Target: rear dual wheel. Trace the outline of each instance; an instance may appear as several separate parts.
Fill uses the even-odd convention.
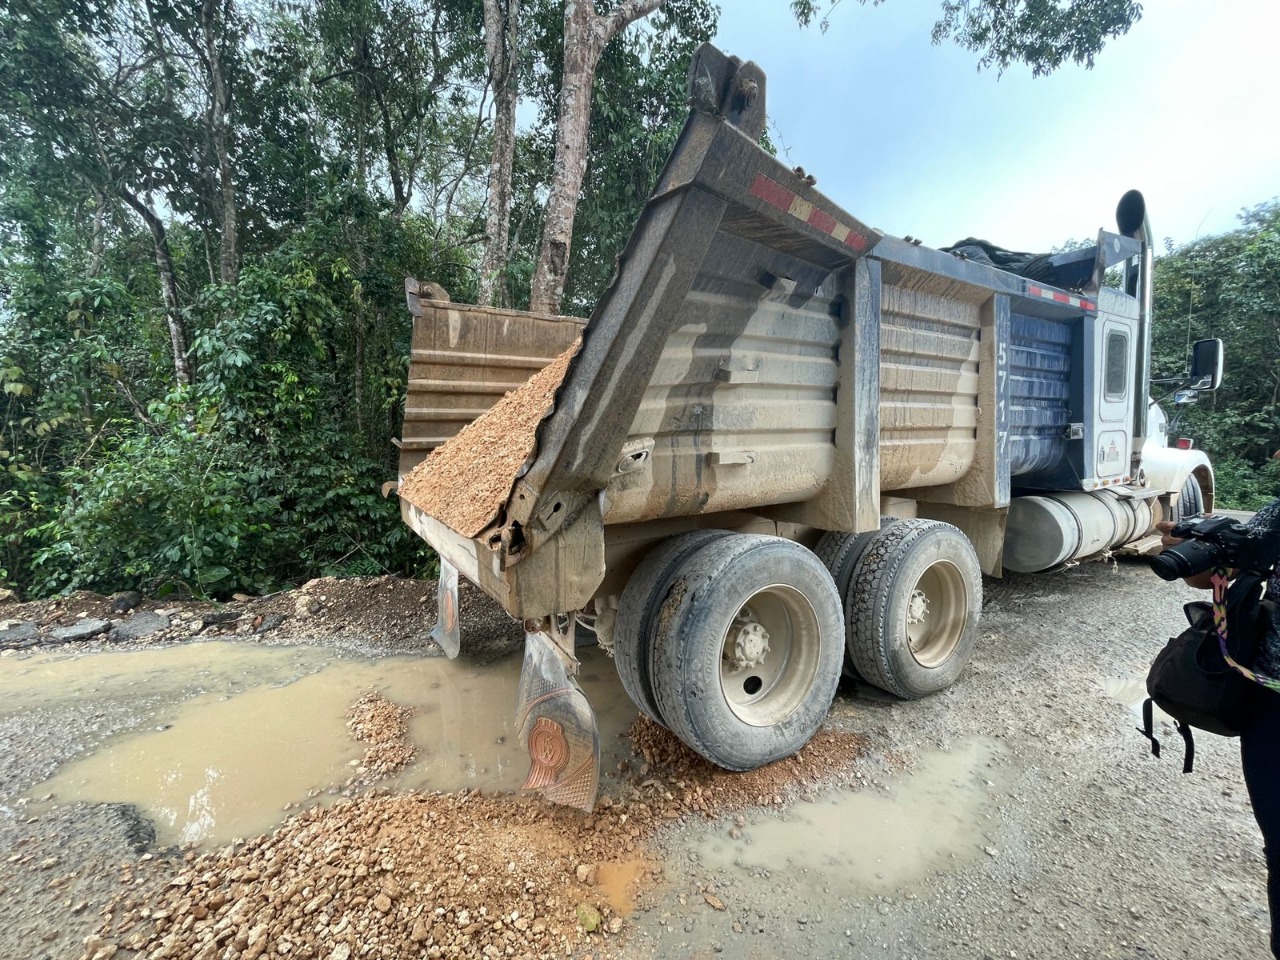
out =
[[[626,686],[651,696],[648,706],[681,740],[712,762],[731,770],[748,770],[794,753],[808,741],[826,716],[838,682],[842,656],[842,610],[835,584],[822,562],[803,546],[775,537],[721,534],[716,536],[677,538],[650,555],[625,590],[619,606],[620,625],[624,610],[636,612],[635,632],[619,633],[615,655]],[[621,648],[624,637],[634,648],[624,655]]]
[[[620,601],[615,658],[625,689],[644,714],[665,725],[701,755],[727,769],[746,770],[792,754],[806,743],[821,723],[833,698],[843,659],[865,681],[905,699],[916,699],[950,687],[966,664],[973,649],[982,601],[981,571],[971,543],[957,528],[935,520],[886,520],[880,531],[857,535],[827,534],[814,552],[780,538],[699,531],[669,540],[648,555],[629,583]]]
[[[963,533],[953,526],[934,520],[911,519],[890,522],[863,545],[844,592],[847,655],[852,666],[865,681],[905,699],[918,699],[951,686],[972,654],[982,602],[981,570],[974,549]]]
[[[878,536],[878,531],[869,531],[856,534],[832,531],[824,534],[814,548],[814,553],[830,572],[846,610],[853,596],[855,571],[865,549]],[[846,656],[844,660],[844,672],[855,678],[860,679],[850,657]],[[881,529],[896,521],[892,517],[881,517]]]

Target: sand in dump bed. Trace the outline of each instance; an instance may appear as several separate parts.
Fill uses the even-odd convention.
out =
[[[581,342],[577,341],[523,385],[505,395],[495,405],[437,449],[407,475],[399,489],[399,495],[464,537],[473,538],[490,524],[507,500],[520,469],[534,451],[537,425],[551,412],[554,397]]]

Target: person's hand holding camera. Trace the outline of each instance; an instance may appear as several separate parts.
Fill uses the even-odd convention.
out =
[[[1176,547],[1185,542],[1184,538],[1174,537],[1171,533],[1178,522],[1165,520],[1156,523],[1156,529],[1161,535],[1161,544],[1164,549]],[[1200,589],[1211,589],[1212,570],[1199,572],[1183,579],[1189,586]]]

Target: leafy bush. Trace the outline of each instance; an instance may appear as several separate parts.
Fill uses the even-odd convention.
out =
[[[380,497],[381,485],[395,476],[393,438],[398,432],[409,350],[410,320],[400,278],[409,273],[458,281],[457,252],[440,246],[424,223],[390,216],[356,193],[336,187],[297,231],[272,250],[243,264],[236,284],[205,283],[186,315],[196,385],[157,396],[150,375],[166,363],[161,351],[151,364],[135,342],[140,321],[135,300],[118,284],[61,280],[10,271],[19,312],[0,351],[0,379],[7,411],[0,452],[7,487],[0,487],[1,568],[25,596],[77,588],[110,590],[180,584],[200,595],[263,591],[323,574],[428,573],[435,559],[428,548],[399,521],[397,501]],[[67,323],[80,331],[68,339]]]
[[[223,429],[208,432],[181,420],[160,431],[136,430],[118,440],[93,467],[72,467],[63,474],[69,497],[61,512],[28,533],[38,543],[25,588],[39,595],[77,588],[108,591],[131,585],[151,591],[179,583],[197,595],[225,595],[238,591],[263,593],[314,575],[400,571],[425,572],[419,544],[399,520],[396,502],[378,497],[382,466],[334,444],[308,457],[272,444],[248,442]]]
[[[1215,506],[1225,509],[1256,510],[1280,496],[1280,463],[1271,461],[1259,468],[1240,458],[1229,456],[1214,462],[1215,482]]]
[[[241,444],[224,436],[204,434],[178,422],[161,432],[136,431],[114,443],[105,456],[92,467],[72,467],[63,474],[70,500],[53,529],[58,538],[37,556],[36,567],[44,569],[44,582],[33,585],[40,592],[76,587],[111,589],[122,584],[158,586],[156,581],[179,580],[199,594],[219,590],[264,590],[274,585],[272,549],[285,547],[275,525],[280,503],[272,488],[273,466],[248,462]]]

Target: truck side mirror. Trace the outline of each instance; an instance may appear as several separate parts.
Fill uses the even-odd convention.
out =
[[[1197,341],[1193,346],[1190,378],[1191,382],[1190,387],[1197,390],[1210,391],[1217,389],[1223,377],[1223,355],[1221,339],[1214,338]]]

